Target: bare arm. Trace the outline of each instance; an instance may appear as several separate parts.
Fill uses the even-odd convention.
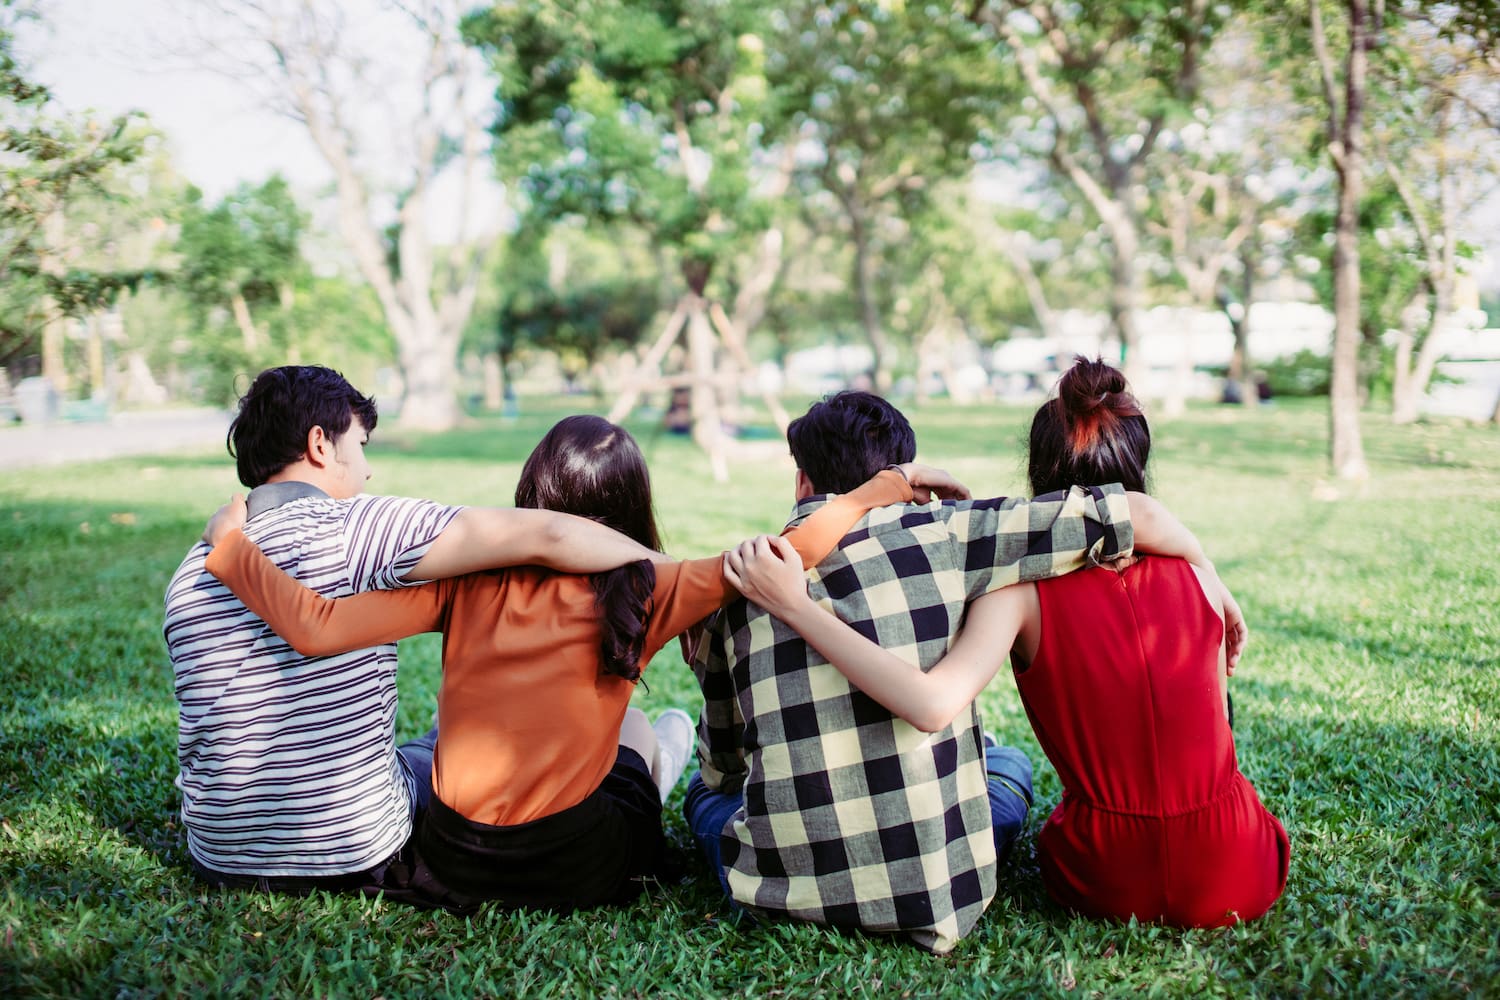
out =
[[[1210,605],[1221,618],[1225,618],[1225,609],[1220,594],[1223,585],[1214,574],[1194,566],[1194,572],[1200,587]],[[1225,639],[1219,644],[1218,655],[1218,680],[1225,717],[1229,718],[1227,679],[1231,671],[1227,663],[1228,632],[1226,627]]]
[[[1158,501],[1146,494],[1127,492],[1131,518],[1135,528],[1135,548],[1153,554],[1183,558],[1212,579],[1211,591],[1221,604],[1226,626],[1226,673],[1232,675],[1248,641],[1248,628],[1239,605],[1222,581],[1195,536],[1169,511]]]
[[[806,579],[794,554],[782,539],[762,538],[746,542],[726,556],[726,575],[746,596],[794,629],[856,687],[923,732],[934,732],[946,727],[972,701],[1000,668],[1024,621],[1028,597],[1034,601],[1035,588],[1024,584],[994,591],[973,602],[964,630],[944,658],[927,672],[885,650],[815,604],[807,593]]]
[[[659,562],[671,561],[669,556],[656,552],[611,529],[586,518],[545,510],[513,508],[466,507],[459,513],[407,575],[408,580],[442,579],[472,572],[515,565],[541,565],[564,573],[599,573],[643,559]]]

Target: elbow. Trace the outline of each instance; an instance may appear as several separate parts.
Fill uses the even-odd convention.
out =
[[[547,511],[541,532],[533,533],[531,537],[536,540],[536,550],[534,556],[546,552],[559,551],[570,538],[570,529],[576,522],[574,516]]]
[[[924,733],[936,733],[946,728],[955,719],[955,713],[937,705],[924,705],[906,717],[907,721],[915,728]]]

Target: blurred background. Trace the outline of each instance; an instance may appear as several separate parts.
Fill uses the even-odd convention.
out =
[[[340,369],[404,429],[444,430],[479,412],[515,413],[529,396],[567,394],[618,419],[640,407],[702,445],[721,478],[738,441],[775,438],[793,401],[847,386],[874,388],[901,403],[1040,400],[1076,352],[1121,364],[1158,419],[1200,404],[1259,407],[1293,395],[1328,397],[1331,472],[1365,476],[1358,417],[1500,419],[1500,17],[1492,3],[1146,0],[1127,3],[678,0],[465,3],[436,0],[0,0],[0,442],[17,427],[83,428],[82,434],[167,435],[161,411],[223,413],[263,366],[320,362]]]

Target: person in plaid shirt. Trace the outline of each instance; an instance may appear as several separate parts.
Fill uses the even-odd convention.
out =
[[[973,928],[995,894],[997,859],[1023,827],[1031,796],[1029,761],[1014,748],[986,747],[977,710],[972,704],[942,731],[925,734],[894,716],[850,684],[793,630],[742,598],[709,619],[691,658],[705,700],[698,726],[699,771],[689,784],[684,810],[695,839],[732,899],[751,912],[906,935],[930,951],[945,953]],[[970,600],[1019,580],[1038,580],[1131,554],[1136,526],[1143,528],[1142,546],[1204,561],[1194,539],[1154,501],[1112,485],[1041,497],[960,501],[880,508],[867,515],[811,573],[810,594],[868,638],[929,670],[945,653]],[[914,458],[915,436],[903,415],[878,395],[845,391],[817,403],[787,431],[797,468],[795,525],[835,494],[854,488],[882,468]]]

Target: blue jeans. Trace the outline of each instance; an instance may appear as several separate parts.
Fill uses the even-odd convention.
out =
[[[726,896],[731,895],[722,862],[721,837],[724,828],[743,803],[742,792],[724,793],[708,789],[699,772],[694,772],[687,786],[683,810],[694,840],[717,878]]]
[[[990,812],[997,857],[1001,862],[1005,860],[1024,827],[1032,804],[1032,766],[1024,753],[1016,748],[1003,746],[986,746],[984,750]]]
[[[403,769],[408,788],[413,820],[426,811],[432,796],[432,764],[439,730],[434,726],[424,736],[397,746],[397,755]]]
[[[1006,858],[1025,825],[1032,802],[1032,766],[1024,753],[1013,747],[991,746],[985,748],[988,798],[997,857],[1002,861]],[[743,804],[742,793],[724,793],[711,790],[704,784],[700,773],[695,772],[688,783],[683,810],[689,828],[700,851],[717,877],[726,895],[730,893],[722,862],[721,837],[725,826]]]

